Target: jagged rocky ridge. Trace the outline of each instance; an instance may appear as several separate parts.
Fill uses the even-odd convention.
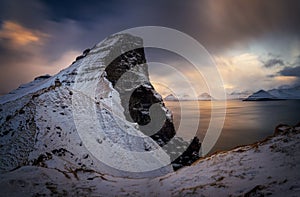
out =
[[[83,54],[69,67],[52,77],[48,76],[42,76],[2,97],[0,101],[0,143],[1,149],[0,170],[4,173],[26,166],[36,166],[59,171],[65,173],[73,171],[95,172],[121,176],[137,177],[156,176],[167,173],[186,165],[190,165],[194,161],[199,158],[197,154],[200,148],[200,141],[196,137],[191,143],[185,142],[181,138],[174,137],[175,132],[170,111],[166,109],[160,96],[149,82],[146,62],[141,39],[127,34],[111,36],[91,49],[85,50]],[[145,173],[136,174],[118,170],[100,162],[87,150],[78,131],[78,121],[83,126],[87,133],[92,131],[96,128],[95,123],[90,117],[95,108],[100,125],[104,128],[102,132],[103,136],[93,139],[99,144],[106,140],[117,142],[121,146],[131,151],[149,151],[158,149],[160,145],[170,158],[174,159],[187,148],[185,152],[172,163],[173,167],[167,166],[161,169]],[[150,127],[145,127],[150,121],[150,116],[152,104],[156,104],[154,111],[164,117],[164,121],[160,130],[147,136]],[[134,78],[119,80],[120,76],[129,71]],[[133,155],[123,155],[127,159],[135,160]],[[82,119],[76,120],[76,112],[80,113]],[[120,128],[120,124],[126,127],[126,132]],[[129,99],[129,106],[123,101]],[[180,151],[174,152],[178,146]],[[150,158],[152,162],[160,162]],[[121,80],[121,87],[117,84]],[[128,99],[128,92],[132,93]],[[138,161],[135,168],[139,168]],[[113,119],[114,114],[119,116]],[[168,143],[172,137],[172,143]],[[126,90],[122,84],[127,86]],[[86,106],[81,108],[77,106]]]

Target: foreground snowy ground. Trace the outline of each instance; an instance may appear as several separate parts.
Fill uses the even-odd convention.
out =
[[[146,179],[137,179],[119,178],[98,173],[92,170],[76,169],[69,169],[61,170],[39,167],[25,166],[10,172],[0,175],[1,196],[41,196],[45,195],[62,196],[158,196],[261,196],[269,195],[274,196],[300,196],[300,169],[299,165],[300,157],[300,127],[294,127],[282,126],[277,128],[275,135],[261,142],[237,148],[230,151],[218,153],[200,160],[193,165],[161,177]]]

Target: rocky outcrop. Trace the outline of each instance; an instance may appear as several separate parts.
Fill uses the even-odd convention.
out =
[[[152,130],[156,127],[141,127],[141,131],[150,136],[157,141],[161,139],[163,142],[162,146],[175,136],[176,133],[172,121],[171,112],[165,107],[161,97],[154,89],[152,85],[144,79],[148,79],[148,73],[146,61],[143,48],[139,48],[134,50],[126,52],[118,57],[109,64],[105,70],[107,75],[106,77],[112,84],[115,89],[119,92],[126,119],[130,121],[135,122],[142,126],[149,124],[152,121],[150,115],[150,107],[156,104],[158,104],[153,115],[160,118],[158,121],[163,121],[163,123],[156,122],[155,124],[162,125],[160,130],[156,131],[151,135]]]
[[[177,140],[174,144],[177,146],[175,147],[170,148],[175,151],[178,146],[178,145],[182,145],[179,147],[184,147],[183,143],[184,144],[187,146],[187,149],[179,156],[175,154],[175,157],[173,163],[172,161],[173,169],[176,170],[177,170],[185,166],[187,166],[191,165],[201,157],[199,157],[199,153],[201,146],[201,144],[198,138],[196,137],[194,137],[190,144],[186,142],[179,138],[177,138]],[[172,158],[172,155],[171,156]]]
[[[199,158],[199,152],[201,144],[196,136],[191,145],[192,146],[188,146],[188,142],[184,142],[181,138],[175,137],[171,146],[168,142],[176,135],[171,112],[165,107],[162,98],[155,90],[149,81],[148,67],[146,61],[144,50],[141,44],[140,48],[128,51],[120,55],[111,62],[108,62],[108,65],[105,70],[106,72],[106,78],[112,83],[113,87],[117,90],[120,95],[122,105],[124,109],[124,114],[127,120],[133,122],[138,123],[142,132],[149,136],[163,148],[171,158],[174,170],[176,170],[184,166],[189,165]],[[181,151],[176,152],[176,154],[170,154],[179,149],[175,147],[181,147]]]

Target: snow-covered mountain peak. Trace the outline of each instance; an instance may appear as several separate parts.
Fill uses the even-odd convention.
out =
[[[1,152],[0,165],[0,170],[4,172],[26,165],[40,166],[63,171],[67,169],[87,169],[116,176],[142,177],[162,175],[173,171],[171,161],[176,162],[177,167],[192,163],[200,148],[198,140],[193,140],[195,150],[189,150],[189,154],[178,157],[185,151],[177,152],[172,148],[183,146],[187,147],[187,143],[176,137],[171,113],[164,105],[160,95],[154,89],[149,80],[148,71],[144,52],[142,39],[128,34],[117,34],[109,37],[91,49],[87,49],[68,67],[52,77],[48,76],[39,77],[35,80],[0,98],[0,126],[1,130],[0,137]],[[161,116],[159,124],[151,123],[150,108]]]
[[[143,47],[143,41],[141,38],[137,37],[134,36],[130,34],[123,33],[121,34],[116,34],[108,36],[107,38],[95,45],[91,51],[92,52],[97,52],[106,50],[112,48],[112,46],[122,51],[123,53],[133,49]]]
[[[253,101],[268,100],[273,100],[277,98],[275,97],[269,93],[264,90],[260,90],[251,95],[247,98],[246,97],[245,101]]]

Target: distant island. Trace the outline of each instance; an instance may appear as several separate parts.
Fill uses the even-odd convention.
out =
[[[216,100],[209,94],[207,93],[203,93],[198,96],[198,100],[207,101]]]
[[[230,93],[227,94],[227,100],[233,100],[254,101],[264,101],[283,100],[287,100],[300,99],[300,86],[295,86],[297,87],[287,88],[280,88],[268,90],[260,90],[256,92],[247,91],[243,91],[239,92],[237,91]],[[205,92],[196,97],[193,97],[189,95],[185,94],[181,96],[182,95],[177,95],[175,96],[172,94],[167,95],[164,99],[166,101],[210,101],[217,100],[209,94]]]
[[[170,94],[163,99],[166,101],[179,101],[179,99],[172,94]]]
[[[300,86],[297,86],[297,87],[282,89],[274,89],[266,91],[264,90],[260,90],[256,92],[244,99],[242,100],[245,101],[262,101],[281,100],[285,100],[296,99],[300,99]]]
[[[209,94],[205,92],[205,93],[200,94],[199,96],[195,98],[196,97],[192,97],[186,94],[182,96],[175,96],[172,94],[170,94],[163,99],[166,101],[198,101],[196,100],[201,101],[208,101],[215,100],[215,98],[214,98]]]

